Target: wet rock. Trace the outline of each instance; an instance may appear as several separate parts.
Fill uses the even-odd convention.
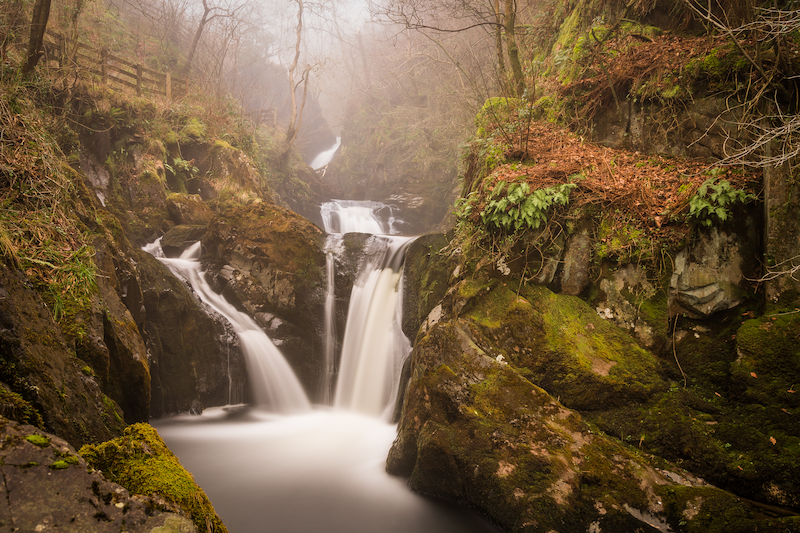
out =
[[[468,282],[459,288],[460,296],[468,298],[458,315],[470,321],[470,335],[493,360],[499,357],[516,367],[529,380],[560,399],[567,407],[591,410],[645,400],[657,391],[667,387],[658,373],[658,363],[654,356],[641,348],[621,330],[601,317],[583,301],[575,297],[555,294],[543,287],[522,287],[519,292],[495,281],[484,287],[473,282]]]
[[[206,231],[206,225],[179,225],[173,227],[163,235],[161,242],[162,249],[165,255],[170,258],[179,257],[182,252],[192,244],[202,239]]]
[[[136,424],[126,428],[123,435],[113,440],[96,445],[88,445],[80,448],[80,454],[91,467],[102,471],[112,481],[121,485],[134,494],[152,495],[153,500],[162,501],[172,509],[187,515],[198,529],[211,533],[227,533],[227,529],[217,514],[205,493],[194,481],[191,474],[183,468],[177,458],[167,447],[155,429],[147,424]]]
[[[656,469],[635,451],[592,429],[577,412],[565,407],[544,390],[525,379],[517,369],[492,357],[498,344],[488,345],[473,335],[472,318],[456,318],[446,312],[444,317],[419,338],[412,355],[412,375],[404,402],[398,436],[390,452],[386,468],[392,474],[406,476],[413,490],[433,497],[454,500],[480,509],[506,530],[532,532],[566,531],[672,531],[696,520],[698,524],[725,524],[734,519],[750,532],[757,527],[751,513],[736,498],[669,464]]]
[[[175,224],[180,225],[205,225],[213,219],[214,213],[205,203],[199,195],[186,195],[174,193],[168,196],[166,206],[170,217]]]
[[[713,227],[707,231],[701,233],[696,244],[679,252],[675,258],[673,274],[670,283],[670,314],[686,313],[690,318],[706,318],[718,312],[730,309],[740,304],[746,294],[747,278],[755,279],[757,270],[758,244],[759,240],[753,228],[745,228],[745,232],[728,232]]]
[[[292,333],[282,338],[282,351],[308,391],[314,391],[320,379],[319,373],[322,366],[321,324],[326,288],[324,244],[324,233],[306,220],[287,209],[263,202],[250,205],[242,205],[224,208],[209,226],[204,245],[206,252],[203,261],[209,265],[208,274],[217,290],[242,310],[253,316],[263,313],[272,313],[288,325],[282,331]]]
[[[0,265],[0,351],[4,355],[0,360],[0,380],[29,404],[41,415],[47,430],[58,434],[76,447],[84,443],[109,439],[119,434],[124,426],[122,411],[117,403],[104,394],[90,367],[75,356],[39,295],[30,288],[26,280],[18,273]]]
[[[592,302],[599,317],[611,321],[636,339],[643,347],[657,351],[667,341],[668,319],[666,290],[658,286],[658,282],[651,279],[646,270],[638,265],[628,264],[603,275],[598,284],[599,292]]]
[[[209,309],[203,307],[182,282],[173,276],[167,267],[145,252],[141,251],[136,253],[140,269],[147,319],[141,331],[146,342],[152,379],[152,395],[150,415],[156,418],[170,414],[202,411],[203,407],[243,402],[247,399],[247,376],[245,364],[235,334],[225,320]]]
[[[141,533],[172,531],[186,533],[198,531],[193,522],[180,513],[167,511],[169,504],[149,496],[133,496],[124,488],[103,478],[100,472],[89,469],[86,463],[67,442],[55,436],[0,418],[0,454],[3,482],[0,486],[0,531],[48,531],[113,532],[126,531]]]
[[[568,238],[562,266],[560,273],[560,292],[565,295],[578,296],[588,287],[590,281],[589,274],[589,269],[592,253],[593,242],[589,233],[590,228],[589,224],[583,224],[577,231]]]

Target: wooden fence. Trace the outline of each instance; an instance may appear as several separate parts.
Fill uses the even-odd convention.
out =
[[[79,41],[73,64],[69,56],[74,45],[68,38],[54,31],[46,30],[46,38],[44,44],[45,58],[50,61],[58,61],[60,67],[72,65],[92,74],[99,76],[103,84],[115,84],[133,88],[140,94],[144,91],[171,99],[188,93],[189,83],[188,79],[173,77],[170,72],[160,72],[116,56],[103,49],[99,49],[80,42]]]

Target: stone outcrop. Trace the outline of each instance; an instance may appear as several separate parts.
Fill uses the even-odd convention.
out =
[[[140,251],[135,255],[138,261],[145,307],[147,312],[141,331],[147,346],[152,379],[150,416],[157,417],[179,413],[200,413],[204,407],[243,402],[248,398],[247,372],[243,357],[238,347],[237,337],[223,317],[211,318],[217,314],[205,307],[191,293],[184,283],[174,277],[167,267],[145,252]]]
[[[26,280],[18,273],[0,264],[0,350],[3,354],[0,363],[0,378],[10,390],[18,394],[41,414],[45,429],[57,434],[75,446],[108,439],[118,435],[124,426],[123,412],[118,404],[104,393],[92,367],[76,357],[39,295],[30,288]]]
[[[315,226],[295,213],[272,204],[260,202],[248,206],[242,205],[223,210],[208,227],[208,233],[203,241],[205,253],[202,260],[209,266],[208,275],[214,286],[230,301],[254,318],[280,348],[309,393],[313,395],[320,378],[322,356],[321,327],[325,294],[325,257],[323,251],[324,233]]]
[[[0,531],[77,531],[89,533],[117,533],[123,531],[134,533],[193,533],[199,530],[175,505],[156,495],[133,495],[123,487],[104,478],[101,472],[88,468],[87,464],[66,441],[28,426],[16,424],[0,417],[0,454],[3,482],[0,487]]]
[[[388,458],[388,472],[409,477],[410,487],[426,495],[453,500],[479,508],[507,530],[528,532],[670,530],[702,523],[714,530],[735,519],[743,531],[754,531],[758,523],[740,500],[665,462],[656,468],[636,450],[595,430],[579,414],[562,403],[579,401],[583,406],[610,404],[643,395],[642,387],[655,391],[661,381],[653,364],[641,364],[634,376],[630,360],[602,358],[593,343],[615,338],[610,325],[600,326],[592,309],[576,310],[577,301],[544,293],[545,289],[522,289],[519,297],[499,282],[480,287],[462,287],[451,291],[425,322],[412,352],[411,378],[406,391],[398,435]],[[548,334],[576,343],[563,355],[581,360],[570,370],[582,372],[580,382],[569,384],[569,372],[549,381],[520,358],[537,358],[539,351],[527,355],[526,345],[545,347]],[[579,389],[595,375],[592,399]],[[633,350],[632,359],[653,357]],[[553,389],[552,393],[534,384],[540,380]],[[619,356],[626,350],[617,345],[611,352]],[[560,303],[571,309],[568,313],[559,312]],[[546,309],[549,297],[559,300]],[[543,370],[559,365],[553,360]],[[551,314],[554,320],[536,317]],[[621,371],[619,382],[612,378]],[[584,331],[576,335],[575,325]],[[562,401],[555,398],[557,387]]]

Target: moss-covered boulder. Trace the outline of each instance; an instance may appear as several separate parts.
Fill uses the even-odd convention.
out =
[[[591,410],[641,401],[668,387],[658,373],[658,360],[647,352],[616,326],[605,320],[579,298],[555,294],[541,286],[521,286],[519,282],[487,282],[464,281],[458,286],[456,298],[461,299],[459,316],[468,319],[473,338],[493,358],[512,365],[531,381],[559,398],[563,404],[571,408]]]
[[[206,232],[206,225],[177,225],[168,230],[163,236],[161,240],[161,246],[165,256],[171,258],[178,257],[192,244],[202,239]]]
[[[106,478],[121,485],[133,494],[149,495],[155,494],[169,502],[173,502],[190,517],[199,530],[214,533],[224,533],[228,531],[216,513],[206,495],[167,447],[155,429],[147,424],[136,424],[126,428],[122,437],[96,445],[88,445],[81,448],[80,454],[92,468],[100,470]]]
[[[100,533],[116,533],[124,530],[133,533],[191,533],[199,531],[177,506],[153,494],[133,496],[124,488],[104,478],[100,472],[91,469],[67,442],[54,435],[39,431],[30,426],[19,425],[0,417],[0,468],[4,480],[0,488],[3,505],[1,519],[4,530],[31,531],[55,530]]]
[[[789,314],[755,319],[753,311],[726,313],[716,322],[678,319],[668,354],[664,358],[664,370],[673,383],[668,391],[658,393],[649,401],[613,409],[584,413],[603,430],[644,450],[680,464],[718,486],[744,497],[771,505],[797,507],[798,486],[796,473],[800,459],[800,426],[793,419],[799,408],[795,384],[799,381],[796,339],[798,332],[795,312],[788,310]]]
[[[211,221],[214,216],[213,211],[208,207],[200,196],[195,194],[187,194],[173,193],[168,196],[166,206],[171,219],[176,225],[204,225]]]
[[[261,327],[266,328],[300,378],[309,393],[313,394],[320,380],[322,355],[321,326],[326,288],[324,242],[324,233],[305,219],[290,210],[265,202],[256,202],[249,205],[224,204],[218,216],[209,226],[204,242],[205,253],[203,260],[209,267],[207,275],[226,298],[255,318]]]
[[[542,389],[531,383],[510,365],[503,364],[481,347],[481,340],[474,336],[470,318],[454,318],[446,312],[440,321],[428,327],[418,339],[412,355],[412,376],[406,392],[398,436],[388,456],[388,472],[409,477],[410,486],[420,493],[477,507],[507,530],[531,532],[638,531],[683,531],[697,520],[719,532],[734,525],[740,531],[755,531],[766,524],[755,521],[753,513],[734,497],[673,466],[648,457],[591,427],[577,412],[567,408]],[[723,511],[718,502],[726,503]]]
[[[12,392],[17,394],[41,416],[46,430],[57,434],[75,446],[109,439],[119,434],[124,426],[122,411],[117,403],[104,394],[88,363],[78,359],[40,297],[19,273],[0,265],[0,379]],[[37,415],[30,411],[21,421],[37,422]],[[18,412],[15,417],[19,419],[23,412]],[[26,404],[13,403],[22,407]]]

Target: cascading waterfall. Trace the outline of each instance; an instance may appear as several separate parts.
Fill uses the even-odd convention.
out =
[[[343,200],[333,200],[322,204],[320,209],[326,232],[330,234],[347,233],[360,233],[393,235],[399,233],[396,227],[397,220],[392,207],[379,202]]]
[[[401,282],[402,264],[406,248],[414,238],[373,236],[368,242],[365,257],[351,294],[334,405],[338,407],[377,416],[392,407],[390,402],[399,380],[402,361],[410,350],[410,344],[400,328],[402,313]]]
[[[293,413],[311,410],[310,403],[299,381],[281,353],[264,332],[249,316],[239,311],[221,296],[213,291],[200,270],[201,242],[197,242],[184,251],[178,259],[166,258],[160,248],[160,241],[142,248],[157,257],[161,261],[180,274],[189,284],[202,301],[229,321],[238,335],[242,349],[246,359],[255,404],[279,413]]]
[[[341,144],[341,137],[337,137],[334,145],[329,149],[320,153],[314,158],[309,166],[313,169],[317,170],[329,164],[333,158],[336,152],[339,148]]]
[[[330,234],[326,246],[330,248],[332,242],[340,242],[342,233],[357,232],[374,234],[365,246],[364,257],[351,293],[334,402],[335,407],[377,416],[391,413],[404,357],[410,352],[410,343],[401,330],[402,314],[402,267],[406,248],[414,238],[382,235],[393,229],[394,218],[391,209],[382,203],[334,200],[321,205],[321,212],[326,231]],[[328,290],[333,286],[333,269],[328,272]],[[389,217],[384,223],[378,214],[382,211]],[[327,314],[325,330],[330,329]]]
[[[185,416],[151,422],[201,486],[230,530],[242,533],[284,533],[378,531],[385,533],[407,533],[411,531],[434,531],[438,533],[499,533],[485,518],[465,509],[427,499],[410,492],[404,480],[389,476],[385,471],[386,455],[396,435],[396,427],[375,416],[364,416],[352,410],[378,415],[394,403],[400,366],[411,348],[400,328],[403,254],[411,238],[379,235],[371,236],[352,294],[335,403],[343,409],[317,409],[299,416],[275,416],[266,412],[239,407],[208,408],[201,416]],[[329,206],[328,214],[337,218],[337,232],[366,231],[373,233],[393,233],[391,211],[381,204],[373,204],[365,212],[363,203],[354,206],[356,215],[346,206]],[[335,259],[343,248],[343,235],[330,235],[325,248],[328,259],[328,292],[325,306],[326,374],[334,377],[333,283]],[[163,261],[175,264],[193,284],[203,300],[208,297],[214,309],[228,309],[227,302],[217,303],[218,295],[206,290],[196,261],[185,259]],[[252,319],[237,316],[228,318],[248,336]],[[259,375],[252,380],[271,380],[272,375]],[[382,210],[384,221],[374,214]],[[278,381],[295,380],[280,376]]]

